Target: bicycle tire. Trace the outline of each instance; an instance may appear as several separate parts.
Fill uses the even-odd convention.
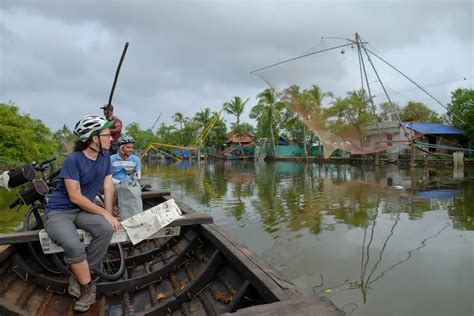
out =
[[[107,252],[102,262],[101,269],[96,271],[95,271],[100,278],[104,280],[110,281],[114,281],[120,278],[123,274],[125,270],[125,259],[122,245],[119,243],[111,244],[107,250]]]

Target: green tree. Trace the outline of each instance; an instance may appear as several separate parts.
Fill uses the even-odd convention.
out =
[[[409,101],[402,109],[400,113],[400,118],[402,122],[418,122],[437,123],[441,122],[441,121],[437,113],[421,102]]]
[[[360,146],[363,146],[363,138],[367,131],[367,127],[375,122],[375,119],[369,107],[370,98],[364,89],[356,91],[348,92],[346,98],[336,98],[330,107],[325,111],[325,115],[329,118],[335,118],[335,120],[331,120],[328,125],[331,131],[335,134],[344,139],[353,139],[355,136],[359,138]]]
[[[288,138],[297,143],[302,143],[304,138],[304,125],[300,118],[289,110],[287,109],[283,111],[282,119],[280,127],[285,131],[285,138]]]
[[[52,156],[56,149],[56,145],[53,139],[51,131],[45,126],[41,120],[32,118],[27,114],[23,115],[19,113],[19,108],[13,104],[4,104],[0,103],[0,160],[9,164],[22,163],[42,160]]]
[[[276,128],[281,120],[281,115],[280,111],[285,107],[284,103],[277,101],[275,93],[272,89],[266,89],[258,95],[257,98],[258,102],[252,109],[250,114],[250,118],[258,120],[257,127],[256,136],[260,138],[270,136],[274,156],[276,155],[275,140]]]
[[[135,141],[135,148],[138,150],[142,150],[146,148],[150,143],[156,142],[158,141],[158,137],[153,133],[151,129],[143,130],[140,127],[139,123],[135,122],[131,122],[125,129],[127,134],[129,134],[134,137]]]
[[[69,129],[66,125],[62,125],[64,126],[53,134],[53,140],[56,142],[57,146],[57,150],[56,148],[57,153],[61,154],[65,154],[71,152],[73,148],[74,143],[76,139],[76,136]]]
[[[315,109],[312,108],[312,97],[308,90],[301,92],[300,87],[296,85],[292,85],[284,91],[281,98],[283,102],[289,110],[296,114],[303,122],[308,122],[311,116],[311,112]],[[303,136],[301,140],[303,144],[304,150],[303,149],[305,158],[307,158],[308,153],[307,150],[307,128],[305,124],[303,124]],[[296,122],[290,118],[285,122],[291,127],[296,127]],[[283,122],[284,119],[289,117],[284,117]]]
[[[231,114],[236,116],[236,125],[240,124],[240,116],[243,112],[245,107],[245,104],[249,101],[248,97],[243,103],[241,98],[237,96],[235,96],[231,101],[224,104],[224,108],[227,113]]]
[[[237,123],[232,125],[232,130],[239,139],[239,146],[241,155],[243,155],[243,149],[242,145],[240,141],[241,136],[243,136],[247,134],[253,135],[254,131],[253,126],[247,123],[244,123],[238,124]]]
[[[309,94],[311,96],[311,100],[310,115],[312,119],[318,118],[319,119],[322,113],[323,105],[324,104],[322,104],[324,100],[330,98],[330,99],[334,98],[334,94],[333,93],[329,91],[327,92],[323,92],[320,87],[316,85],[312,85],[311,87],[305,90],[305,93]]]
[[[181,130],[183,127],[183,125],[186,119],[185,118],[182,113],[178,112],[176,112],[173,116],[174,122],[179,124]]]
[[[173,136],[173,132],[176,130],[176,126],[171,126],[164,123],[161,123],[156,133],[158,143],[171,144],[175,141]]]
[[[193,146],[195,145],[198,138],[199,134],[202,129],[202,124],[196,121],[192,120],[185,122],[183,129],[178,131],[173,134],[177,136],[177,137],[173,138],[177,140],[177,144],[179,144],[185,146]]]
[[[386,102],[379,104],[380,112],[378,115],[378,118],[379,122],[395,121],[399,121],[397,113],[400,113],[401,110],[399,105],[395,103]]]
[[[304,93],[310,95],[310,105],[309,110],[310,120],[313,121],[319,122],[324,118],[322,117],[323,111],[323,101],[326,99],[333,99],[334,95],[331,91],[323,92],[318,85],[312,85],[309,89],[305,89]],[[312,144],[316,138],[314,133],[310,133],[310,144]],[[305,145],[307,141],[307,137],[305,132],[305,141]],[[306,132],[306,126],[305,129]],[[306,153],[306,147],[305,150]]]
[[[451,93],[451,101],[448,105],[447,111],[448,123],[453,126],[465,131],[465,134],[471,146],[474,146],[474,89],[467,89],[459,88]]]
[[[300,129],[303,133],[302,137],[298,137],[303,144],[305,157],[309,156],[308,155],[307,145],[309,141],[310,145],[316,138],[313,133],[308,133],[308,124],[313,123],[319,124],[323,120],[322,113],[322,104],[324,99],[333,98],[333,94],[330,92],[323,92],[319,86],[313,85],[301,92],[298,86],[294,85],[285,90],[282,96],[282,100],[290,111],[296,114],[297,117],[301,119],[304,124],[302,126],[294,120],[296,119],[290,115],[285,115],[286,129],[291,130],[293,135],[297,135]]]
[[[206,107],[203,109],[195,115],[194,120],[199,123],[200,123],[201,127],[206,127],[212,118],[212,114],[210,109],[207,107]]]
[[[227,140],[227,127],[224,121],[219,118],[214,125],[210,131],[208,136],[204,143],[208,146],[210,146],[216,148],[223,146]]]

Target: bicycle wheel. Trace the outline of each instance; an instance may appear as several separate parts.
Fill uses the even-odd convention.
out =
[[[56,254],[45,255],[39,242],[27,242],[26,244],[29,251],[35,260],[38,265],[44,270],[50,273],[57,275],[64,273],[70,273],[65,264],[61,261]],[[44,227],[43,221],[40,212],[36,206],[32,206],[32,207],[28,209],[24,216],[23,227],[23,231],[29,231],[39,229],[43,229]]]
[[[123,274],[125,270],[125,260],[124,256],[123,249],[120,243],[119,243],[109,245],[109,246],[102,262],[101,268],[96,272],[99,277],[105,280],[110,281],[114,281],[120,278]]]

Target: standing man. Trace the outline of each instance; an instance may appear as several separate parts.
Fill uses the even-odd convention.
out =
[[[116,154],[119,147],[118,140],[120,138],[121,134],[122,127],[122,123],[121,121],[117,116],[113,115],[114,108],[113,105],[109,104],[102,107],[100,108],[103,109],[103,110],[105,118],[109,121],[113,121],[114,122],[112,126],[110,128],[110,132],[113,140],[111,146],[109,150],[110,154]]]
[[[108,121],[104,118],[94,115],[87,115],[76,124],[74,132],[79,138],[75,145],[74,152],[68,155],[64,162],[59,175],[60,181],[50,197],[45,210],[45,229],[52,241],[64,249],[64,260],[70,267],[72,274],[69,279],[68,293],[78,299],[74,305],[74,310],[83,312],[88,310],[96,301],[96,286],[92,281],[91,273],[99,269],[112,237],[114,231],[120,227],[120,223],[112,214],[112,207],[114,196],[114,189],[111,175],[112,171],[110,157],[108,150],[112,140],[109,128],[113,125],[113,121]],[[93,237],[86,251],[77,233],[79,228],[88,232]],[[102,188],[104,192],[105,208],[101,207],[94,203],[94,199]]]

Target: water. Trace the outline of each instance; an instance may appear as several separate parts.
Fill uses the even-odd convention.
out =
[[[216,222],[298,286],[305,295],[319,294],[327,297],[350,315],[474,315],[474,279],[474,171],[466,171],[462,178],[454,178],[452,169],[400,169],[394,166],[379,168],[291,163],[218,162],[214,163],[191,164],[187,162],[144,168],[144,182],[162,190],[170,190],[176,198],[183,200],[198,211],[210,213]],[[0,221],[3,230],[14,228],[16,219],[21,220],[21,214],[3,212]],[[12,201],[0,193],[0,209],[5,209],[6,200]]]

